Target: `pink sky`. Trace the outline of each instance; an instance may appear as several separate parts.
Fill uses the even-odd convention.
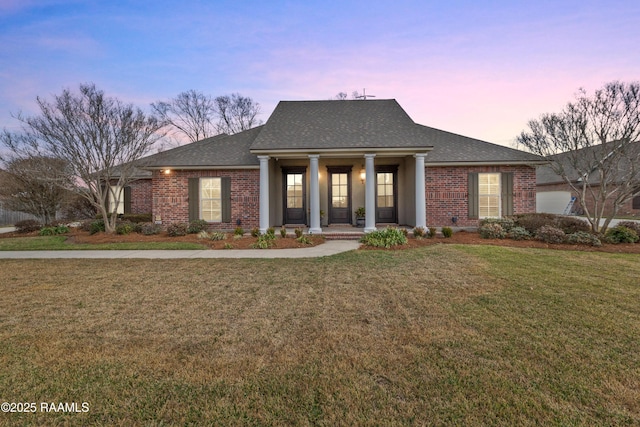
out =
[[[261,103],[265,121],[279,100],[329,99],[339,92],[366,91],[379,99],[395,97],[417,123],[509,146],[530,119],[561,108],[581,86],[592,92],[611,80],[636,81],[640,75],[640,57],[637,53],[640,3],[628,1],[543,1],[522,3],[509,1],[397,1],[390,3],[357,1],[329,2],[274,2],[120,1],[98,5],[80,1],[44,0],[36,2],[0,0],[0,127],[16,129],[17,123],[9,113],[33,113],[36,95],[48,98],[66,88],[76,88],[80,83],[93,82],[108,94],[147,109],[150,102],[169,98],[192,88],[214,96],[238,92]]]

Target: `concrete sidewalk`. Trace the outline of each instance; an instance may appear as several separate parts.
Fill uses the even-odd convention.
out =
[[[0,251],[0,259],[188,259],[211,258],[310,258],[328,256],[357,249],[360,245],[358,241],[348,240],[329,240],[324,243],[316,246],[307,248],[285,249],[213,250],[209,249],[199,250],[71,250],[49,251]]]

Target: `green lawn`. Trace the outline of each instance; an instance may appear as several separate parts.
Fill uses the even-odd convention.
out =
[[[396,251],[356,251],[327,258],[294,260],[0,260],[0,402],[89,402],[89,412],[76,414],[0,414],[0,424],[69,425],[409,425],[640,425],[640,263],[639,256],[478,246],[438,245],[414,250]]]
[[[115,243],[93,244],[71,244],[67,242],[68,237],[64,235],[59,235],[55,236],[20,237],[10,238],[0,238],[0,251],[19,251],[42,250],[183,250],[202,249],[206,248],[204,245],[186,242],[127,242]]]

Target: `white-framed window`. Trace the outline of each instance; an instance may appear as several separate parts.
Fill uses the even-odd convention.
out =
[[[478,212],[480,218],[495,217],[500,217],[501,209],[501,173],[478,173]]]
[[[221,178],[218,177],[214,178],[200,178],[200,218],[206,221],[213,222],[222,222],[222,191]]]
[[[114,207],[116,214],[125,214],[125,205],[123,188],[118,186],[110,186],[110,191],[108,196],[109,204],[109,212],[114,212]],[[116,205],[116,199],[117,201],[117,208]]]

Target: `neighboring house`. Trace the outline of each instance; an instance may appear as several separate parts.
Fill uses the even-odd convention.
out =
[[[143,177],[124,194],[132,209],[150,209],[156,222],[164,224],[201,219],[211,222],[212,228],[227,230],[240,225],[246,229],[256,227],[264,232],[269,227],[307,225],[311,233],[320,233],[325,226],[355,224],[354,210],[366,207],[365,232],[384,224],[398,224],[412,226],[477,226],[479,218],[536,212],[536,166],[544,163],[543,158],[520,151],[416,124],[395,100],[356,100],[351,101],[281,101],[265,124],[231,136],[221,135],[179,147],[142,159],[139,167],[152,173],[150,177]]]
[[[582,214],[584,209],[581,205],[579,196],[563,178],[552,170],[550,166],[544,165],[537,168],[537,212],[561,214]],[[627,159],[634,159],[639,157],[640,143],[634,143],[628,147],[626,156],[616,162],[608,172],[612,185],[608,191],[614,190],[621,182],[629,182],[628,178],[635,176],[632,180],[638,182],[637,165]],[[585,162],[592,163],[607,158],[613,143],[586,148],[574,152],[586,156]],[[573,176],[572,182],[576,187],[580,188],[583,177],[571,166],[568,153],[562,153],[551,157],[551,161],[560,161],[568,176]],[[637,194],[620,206],[617,215],[622,216],[640,216],[640,187]],[[594,200],[600,196],[600,175],[594,170],[587,178],[594,195],[587,194],[586,200],[589,211],[594,213]],[[610,201],[605,204],[604,216],[611,215],[613,208]]]

